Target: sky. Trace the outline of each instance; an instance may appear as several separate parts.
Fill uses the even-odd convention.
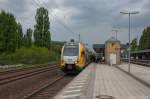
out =
[[[117,29],[118,31],[118,38],[121,42],[122,43],[127,43],[128,41],[129,34],[128,33],[128,19],[129,19],[128,15],[121,14],[120,12],[126,12],[139,11],[139,14],[133,15],[131,15],[131,39],[136,38],[140,39],[143,29],[150,25],[150,0],[0,0],[0,10],[4,10],[11,13],[15,16],[17,21],[21,23],[25,34],[26,29],[30,28],[34,29],[34,25],[36,24],[35,19],[36,9],[40,7],[41,6],[43,6],[48,9],[49,13],[50,23],[50,29],[51,35],[52,40],[59,41],[68,41],[73,38],[73,39],[78,40],[78,35],[80,34],[81,41],[85,43],[89,44],[89,46],[92,46],[92,44],[102,44],[111,37],[115,36],[115,32],[111,30]]]

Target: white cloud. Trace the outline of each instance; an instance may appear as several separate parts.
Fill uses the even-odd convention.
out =
[[[73,16],[79,13],[76,9],[72,8],[67,8],[64,7],[60,8],[56,8],[52,10],[51,14],[55,17],[59,19],[63,22],[69,24],[71,24],[71,20],[72,16]]]
[[[117,36],[119,37],[121,41],[126,42],[128,41],[128,16],[122,15],[121,16],[120,11],[132,11],[136,10],[141,12],[137,15],[131,18],[131,26],[132,38],[136,36],[137,35],[141,35],[141,32],[144,27],[150,25],[149,20],[150,6],[150,1],[148,0],[36,0],[37,2],[36,4],[33,0],[0,0],[0,9],[4,9],[4,10],[12,12],[17,18],[17,19],[23,26],[24,31],[28,28],[34,26],[35,22],[34,18],[36,13],[36,10],[38,7],[37,3],[46,7],[45,4],[46,4],[48,8],[50,13],[55,17],[53,18],[52,18],[50,14],[51,25],[52,39],[55,40],[69,40],[73,37],[77,38],[78,36],[75,34],[70,33],[70,31],[65,28],[59,23],[55,20],[54,19],[55,18],[59,19],[76,33],[81,33],[81,38],[90,43],[90,44],[95,43],[102,43],[106,40],[112,35],[111,31],[113,26],[117,25],[123,28],[119,31],[122,32]],[[6,3],[3,2],[8,2]],[[137,34],[134,33],[136,32]]]
[[[0,0],[0,3],[4,3],[8,1],[9,0]]]

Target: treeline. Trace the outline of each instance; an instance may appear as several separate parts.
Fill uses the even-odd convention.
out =
[[[6,11],[1,11],[0,16],[0,53],[7,52],[15,52],[15,50],[21,46],[20,41],[21,40],[22,40],[21,36],[23,35],[22,32],[21,25],[18,23],[17,23],[15,18],[12,14],[8,13],[4,12]]]
[[[34,25],[34,29],[29,28],[29,29],[26,30],[26,33],[23,33],[22,27],[20,23],[16,21],[16,19],[13,14],[3,11],[0,12],[0,64],[19,63],[36,63],[41,61],[39,60],[43,60],[43,62],[47,62],[44,60],[48,60],[47,61],[53,58],[53,60],[56,60],[57,57],[55,56],[58,56],[58,50],[53,49],[52,46],[50,30],[50,23],[48,14],[48,10],[43,7],[39,8],[38,7],[35,17],[36,24]],[[53,55],[53,54],[57,54],[57,55]]]
[[[139,50],[150,49],[150,26],[146,28],[143,30],[143,31],[139,41],[139,45],[138,42],[137,38],[134,38],[132,41],[131,46],[131,50],[134,51]]]
[[[143,50],[144,49],[150,49],[150,27],[148,27],[145,29],[144,30],[139,42],[139,49]]]

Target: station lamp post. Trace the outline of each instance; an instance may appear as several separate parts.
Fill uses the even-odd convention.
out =
[[[130,56],[131,50],[130,37],[130,16],[133,14],[138,14],[140,12],[136,11],[132,11],[134,12],[119,12],[122,14],[127,14],[129,17],[129,46],[128,57],[128,61],[129,67],[128,70],[130,74],[130,63],[131,59]]]

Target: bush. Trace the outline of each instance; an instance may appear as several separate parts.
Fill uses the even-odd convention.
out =
[[[15,53],[11,54],[3,53],[0,57],[0,64],[39,64],[46,63],[54,61],[57,61],[59,58],[59,53],[54,50],[49,51],[47,48],[42,48],[33,46],[30,48],[23,48],[17,49]]]

